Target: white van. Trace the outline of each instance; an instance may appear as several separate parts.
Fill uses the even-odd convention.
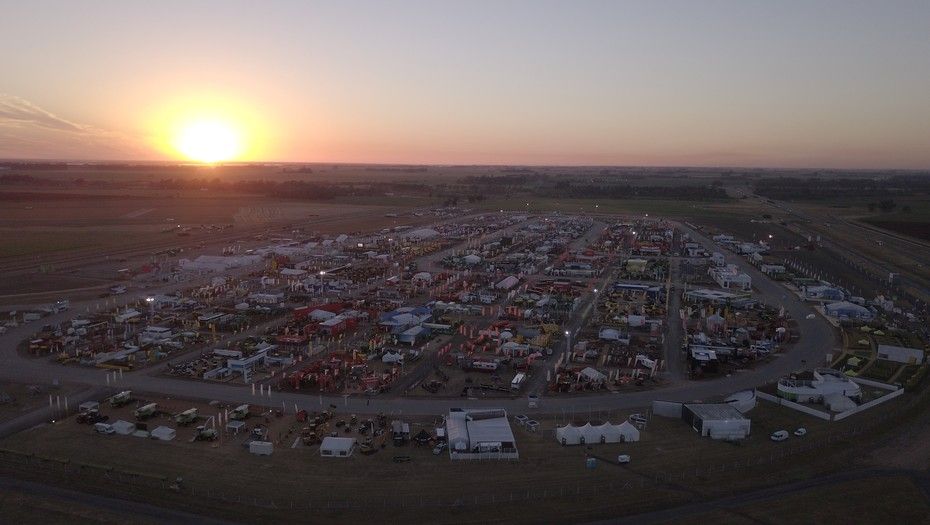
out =
[[[770,437],[771,440],[775,442],[779,442],[787,440],[789,436],[788,432],[784,430],[780,430],[773,433]]]

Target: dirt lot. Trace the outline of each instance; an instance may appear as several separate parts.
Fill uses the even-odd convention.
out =
[[[890,476],[881,478],[844,482],[822,488],[809,489],[802,494],[784,496],[762,502],[739,506],[729,509],[694,515],[675,522],[684,525],[702,525],[708,523],[727,523],[737,525],[767,523],[806,523],[819,524],[842,523],[926,523],[930,516],[930,508],[923,493],[910,478],[903,476]],[[875,494],[883,494],[879,500]]]
[[[294,513],[267,510],[272,500],[277,508],[318,509],[317,519],[354,519],[376,508],[383,519],[414,513],[435,521],[506,521],[526,522],[555,519],[568,521],[634,511],[721,494],[746,485],[749,476],[765,473],[757,479],[765,483],[808,476],[817,469],[832,468],[835,460],[826,461],[822,450],[800,452],[787,461],[778,456],[786,449],[823,438],[827,431],[848,429],[862,421],[856,418],[832,425],[773,405],[761,404],[752,412],[753,436],[740,446],[700,438],[681,421],[653,418],[640,443],[561,448],[555,441],[551,429],[567,420],[609,419],[619,423],[627,414],[578,414],[541,420],[541,430],[535,434],[513,425],[521,456],[520,462],[451,463],[447,454],[433,455],[428,447],[388,447],[368,457],[357,453],[348,459],[321,458],[315,447],[292,446],[299,426],[290,416],[268,418],[269,433],[277,447],[272,457],[251,456],[243,447],[244,436],[225,436],[221,443],[188,442],[192,429],[180,428],[175,442],[160,442],[128,436],[102,436],[72,419],[30,430],[1,441],[0,447],[36,454],[53,462],[57,458],[172,480],[179,475],[193,494],[153,493],[152,497],[177,498],[179,502],[193,496],[197,511],[219,512],[222,501],[253,501],[255,516],[294,518]],[[602,461],[595,470],[585,469],[586,452],[611,461],[619,452],[633,455],[633,463],[625,468]],[[767,438],[770,432],[804,425],[810,433],[787,443],[773,443]],[[219,408],[176,400],[159,401],[170,413],[195,406],[202,407],[202,414],[215,414]],[[112,419],[132,420],[129,408],[102,411]],[[437,420],[412,420],[412,433],[434,426]],[[175,425],[164,418],[148,422],[150,429],[159,424]],[[394,463],[393,456],[410,456],[410,463]],[[264,416],[249,419],[249,425],[265,424]],[[771,473],[772,461],[786,466]],[[227,473],[217,477],[217,468]]]

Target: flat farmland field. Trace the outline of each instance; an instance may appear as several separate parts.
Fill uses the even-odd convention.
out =
[[[500,209],[532,213],[556,211],[566,213],[611,213],[637,215],[650,214],[657,217],[686,218],[704,216],[747,217],[759,215],[758,208],[736,201],[710,202],[706,201],[642,199],[635,198],[627,199],[562,199],[531,197],[523,198],[516,195],[512,197],[493,197],[473,204],[474,207],[486,210]],[[467,203],[460,204],[466,206],[472,205]]]
[[[152,194],[119,196],[115,194],[71,194],[63,199],[60,193],[31,194],[21,199],[0,199],[0,257],[32,256],[92,248],[101,249],[114,247],[130,241],[137,243],[144,241],[163,242],[173,235],[173,228],[232,225],[237,228],[248,228],[292,222],[297,226],[307,223],[307,229],[327,233],[355,231],[370,228],[421,223],[417,218],[385,218],[385,211],[395,211],[393,207],[358,203],[283,200],[251,195],[170,195],[154,191]]]
[[[930,241],[930,220],[920,221],[922,220],[896,220],[883,217],[870,217],[862,220],[862,221],[870,225],[896,233],[919,239]]]
[[[4,239],[0,244],[0,257],[8,257],[44,254],[86,248],[116,246],[125,239],[125,232],[90,232],[72,229],[42,230],[36,230],[16,228],[0,228],[0,235]]]
[[[124,196],[113,194],[75,194],[67,198],[57,198],[55,193],[32,194],[21,199],[0,199],[0,226],[102,226],[125,225],[187,225],[266,222],[273,220],[295,220],[318,216],[329,216],[381,207],[370,204],[354,204],[273,199],[267,197],[248,195],[168,194],[157,192],[143,195],[129,193]]]

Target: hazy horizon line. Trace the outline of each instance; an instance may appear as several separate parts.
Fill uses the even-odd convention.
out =
[[[330,166],[394,167],[497,168],[515,168],[634,169],[659,170],[685,169],[764,171],[780,171],[871,172],[910,172],[930,174],[930,167],[920,168],[884,167],[880,168],[828,167],[809,166],[804,167],[679,164],[656,165],[648,164],[631,165],[613,164],[558,164],[480,163],[423,163],[324,161],[262,161],[220,162],[213,164],[169,160],[67,159],[17,158],[0,158],[0,163],[17,163],[30,164],[59,163],[69,165],[104,165],[123,164],[131,166],[157,165],[164,166],[187,166],[201,168],[212,168],[250,166],[299,166],[303,165]]]

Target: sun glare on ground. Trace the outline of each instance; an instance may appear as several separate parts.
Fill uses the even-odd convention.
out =
[[[231,123],[218,120],[204,120],[191,122],[181,126],[173,140],[173,144],[176,150],[188,159],[209,164],[233,160],[241,155],[243,148],[243,142],[242,133]]]

